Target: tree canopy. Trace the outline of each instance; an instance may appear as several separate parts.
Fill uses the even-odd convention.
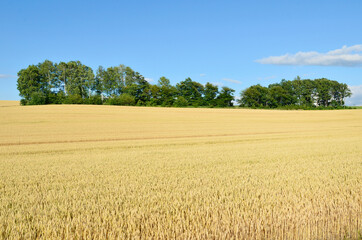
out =
[[[260,85],[254,85],[242,91],[240,97],[239,104],[244,107],[265,108],[275,108],[288,106],[292,108],[302,108],[306,109],[313,108],[336,108],[344,106],[346,98],[351,96],[351,91],[346,84],[324,78],[312,80],[308,79],[303,80],[298,77],[291,81],[283,79],[280,83],[270,84],[267,88]]]
[[[172,86],[169,79],[163,76],[159,79],[157,84],[151,84],[139,73],[127,66],[122,65],[106,68],[99,66],[95,74],[91,68],[83,64],[79,61],[75,61],[55,63],[46,60],[38,65],[30,65],[27,69],[23,69],[18,72],[18,86],[19,93],[22,98],[21,103],[24,105],[47,104],[101,104],[124,105],[155,106],[168,106],[187,107],[185,106],[229,107],[233,106],[234,90],[227,87],[223,87],[220,92],[218,86],[208,83],[204,85],[187,78],[174,86]]]
[[[123,105],[154,106],[168,106],[185,107],[190,106],[197,107],[201,106],[210,107],[233,107],[235,90],[225,86],[221,87],[208,82],[204,85],[189,78],[182,81],[173,86],[168,78],[162,76],[156,84],[149,83],[140,73],[125,65],[114,66],[106,68],[99,66],[95,74],[90,67],[83,64],[79,61],[73,61],[56,63],[47,60],[36,65],[30,65],[25,69],[21,69],[18,73],[18,82],[17,87],[22,98],[21,105],[54,104],[100,104]],[[289,108],[293,109],[332,108],[339,108],[345,106],[345,98],[352,96],[347,84],[323,78],[311,80],[298,77],[293,80],[282,80],[278,83],[271,84],[267,87],[258,84],[249,87],[241,92],[238,102],[241,107],[262,108]]]

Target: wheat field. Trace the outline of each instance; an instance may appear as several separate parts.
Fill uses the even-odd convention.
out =
[[[0,239],[344,239],[361,239],[362,217],[362,110],[308,111],[252,110],[242,109],[192,109],[73,105],[19,106],[17,102],[0,100]]]

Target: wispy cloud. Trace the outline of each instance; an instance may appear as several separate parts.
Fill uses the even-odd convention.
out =
[[[279,56],[272,56],[256,60],[256,62],[263,64],[286,65],[303,65],[326,66],[337,66],[358,67],[362,67],[362,44],[348,47],[344,45],[342,48],[330,51],[326,53],[322,53],[314,51],[308,52],[299,52],[295,54],[287,54]]]
[[[226,78],[224,78],[221,80],[232,83],[241,84],[242,82],[237,80]]]
[[[15,78],[16,76],[5,74],[0,74],[0,79],[3,78]]]
[[[206,75],[205,73],[201,73],[200,76],[201,77],[207,76]]]
[[[362,85],[359,85],[355,86],[349,86],[350,89],[352,93],[352,97],[346,99],[346,105],[351,106],[362,106]]]

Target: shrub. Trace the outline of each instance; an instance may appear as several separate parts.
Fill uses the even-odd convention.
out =
[[[149,100],[151,101],[146,102],[146,106],[158,106],[159,104],[158,105],[158,100],[154,99]]]
[[[90,96],[90,97],[83,100],[84,103],[87,104],[101,105],[103,104],[102,99],[100,95],[96,95],[94,96]]]
[[[139,106],[145,106],[145,104],[142,100],[138,100],[136,105]]]
[[[81,96],[79,95],[69,95],[66,97],[65,98],[62,103],[65,104],[83,104],[84,101],[83,100]]]
[[[119,99],[120,105],[132,106],[135,105],[135,97],[129,94],[125,93],[119,96]]]
[[[34,92],[30,95],[30,99],[27,104],[30,105],[42,105],[47,103],[47,99],[45,94],[41,92]]]
[[[136,104],[135,98],[132,95],[125,93],[118,96],[111,97],[107,99],[106,104],[113,105],[133,106]]]
[[[66,97],[64,93],[64,92],[61,91],[57,93],[51,93],[48,95],[47,102],[49,104],[60,104],[64,102],[62,101],[64,101]]]
[[[188,101],[184,98],[185,97],[179,96],[176,100],[174,104],[174,106],[179,107],[183,107],[188,106]]]
[[[21,99],[20,101],[20,105],[24,105],[22,106],[27,105],[27,100],[25,99]]]

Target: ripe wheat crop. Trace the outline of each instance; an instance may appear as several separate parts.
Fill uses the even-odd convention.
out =
[[[21,107],[15,102],[0,102],[0,239],[226,239],[361,239],[362,220],[362,110],[308,111],[253,110],[237,109],[200,109],[59,105]]]

